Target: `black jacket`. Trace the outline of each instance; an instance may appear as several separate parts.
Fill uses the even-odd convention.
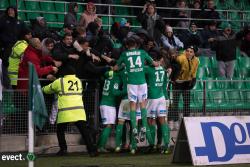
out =
[[[58,61],[62,61],[62,65],[63,66],[59,67],[57,75],[59,77],[61,77],[67,74],[69,73],[67,72],[72,72],[76,73],[77,61],[79,61],[68,57],[69,54],[78,54],[79,56],[79,52],[72,46],[67,46],[62,42],[58,42],[60,43],[57,43],[52,51],[52,55],[54,59]]]

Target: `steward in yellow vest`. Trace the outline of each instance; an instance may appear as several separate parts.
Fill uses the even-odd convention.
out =
[[[17,85],[18,72],[19,64],[23,55],[24,52],[28,46],[28,40],[32,38],[31,31],[30,29],[26,28],[22,33],[22,40],[17,41],[12,48],[12,50],[11,54],[9,58],[8,74],[11,84],[12,88],[15,88]]]
[[[61,156],[67,154],[67,146],[65,138],[65,131],[68,123],[72,122],[76,125],[85,141],[90,156],[97,156],[97,151],[96,147],[93,143],[93,139],[90,134],[91,134],[89,130],[86,125],[86,116],[85,112],[82,98],[82,94],[83,90],[81,80],[74,75],[70,74],[56,80],[52,83],[42,88],[43,92],[47,94],[52,94],[54,93],[58,95],[58,104],[57,127],[57,134],[60,150],[57,154]]]

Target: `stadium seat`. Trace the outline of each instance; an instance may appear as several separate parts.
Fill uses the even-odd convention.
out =
[[[54,2],[53,1],[49,2],[42,2],[41,0],[40,4],[42,12],[43,11],[49,12],[50,11],[54,12],[55,10]]]
[[[56,14],[44,13],[43,16],[47,22],[57,22],[57,19]]]
[[[248,109],[249,111],[250,107],[250,102],[249,104],[250,98],[250,90],[244,90],[246,91],[242,91],[242,92],[243,97],[244,109]]]
[[[240,109],[244,108],[244,105],[243,96],[241,92],[242,91],[236,90],[232,90],[224,92],[226,93],[226,99],[228,100],[227,103],[228,103],[226,107],[226,108],[231,109]]]
[[[204,100],[203,95],[203,91],[199,91],[195,90],[197,91],[193,91],[192,95],[193,93],[193,102],[192,102],[194,106],[192,107],[198,109],[202,109],[203,105],[203,98]]]
[[[197,79],[195,86],[194,85],[193,90],[202,90],[203,88],[202,86],[203,82],[202,84],[202,79]]]
[[[39,1],[25,1],[25,4],[26,10],[36,11],[40,11],[40,8]]]
[[[6,0],[0,0],[0,9],[4,10],[9,6],[9,2]]]
[[[196,78],[203,79],[209,77],[211,77],[211,73],[210,75],[211,72],[210,72],[208,67],[199,67],[196,74]]]
[[[217,76],[216,81],[217,79],[216,86],[218,89],[227,90],[232,88],[231,84],[231,80],[225,79],[227,78],[218,77]]]
[[[238,64],[240,68],[250,68],[250,58],[248,57],[241,57],[240,59],[239,57],[238,63],[240,64]]]
[[[105,25],[109,25],[109,18],[110,20],[110,25],[114,24],[113,23],[113,19],[111,16],[110,18],[107,16],[103,16],[101,17],[102,21],[102,24]]]
[[[209,57],[201,56],[199,58],[201,68],[202,67],[211,67],[210,58]]]
[[[26,15],[24,12],[19,12],[18,14],[18,18],[23,21],[26,21],[27,20]]]
[[[206,83],[205,81],[206,87],[206,89],[209,90],[213,90],[217,89],[216,84],[216,80],[212,78],[206,78]]]
[[[66,11],[65,8],[66,8],[65,3],[59,2],[55,2],[55,8],[57,12],[65,12]]]
[[[18,2],[18,10],[26,10],[25,6],[24,1],[20,0]]]
[[[246,87],[245,86],[245,82],[241,80],[243,79],[239,78],[233,78],[232,82],[231,83],[232,88],[235,89],[240,90],[241,89],[245,89]]]
[[[25,15],[27,16],[27,20],[34,19],[35,19],[40,16],[42,15],[39,13],[31,12],[33,13],[29,12]]]
[[[209,99],[208,102],[206,106],[210,109],[216,110],[219,109],[219,110],[221,109],[225,109],[227,106],[225,95],[224,91],[221,91],[218,90],[214,91],[209,91],[208,94]]]
[[[80,14],[84,12],[85,8],[85,6],[81,4],[79,4],[78,7],[78,13]]]
[[[250,90],[250,77],[244,79],[246,80],[244,81],[245,83],[245,87]]]
[[[250,77],[250,68],[241,68],[243,69],[238,69],[237,71],[240,78],[246,78]]]
[[[16,6],[18,6],[16,4],[16,0],[9,0],[9,5]],[[21,0],[19,0],[19,1],[20,1]]]
[[[58,23],[59,22],[65,23],[64,22],[64,16],[66,15],[62,14],[57,14]]]
[[[211,62],[211,68],[217,68],[218,67],[216,57],[213,56],[210,58]]]

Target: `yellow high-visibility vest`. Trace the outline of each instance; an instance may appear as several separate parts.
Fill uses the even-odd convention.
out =
[[[9,59],[8,75],[11,81],[11,85],[17,85],[18,71],[19,66],[22,56],[24,52],[28,46],[28,45],[27,41],[23,40],[20,40],[19,42],[18,40],[12,48],[12,51],[10,56]]]
[[[56,80],[52,83],[42,88],[43,92],[47,94],[51,94],[56,93],[58,96],[58,108],[57,123],[75,122],[81,120],[87,121],[86,120],[86,116],[83,103],[82,94],[83,89],[82,86],[81,80],[74,75],[67,75],[62,78],[60,78]]]

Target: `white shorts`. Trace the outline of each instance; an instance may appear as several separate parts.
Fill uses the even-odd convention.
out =
[[[102,105],[100,106],[100,110],[102,121],[102,122],[104,125],[111,124],[115,124],[116,118],[116,108],[111,106]]]
[[[147,108],[147,117],[151,118],[162,117],[166,117],[167,115],[167,110],[166,101],[164,97],[160,97],[162,98],[154,99],[148,99]]]
[[[146,84],[137,85],[127,84],[128,96],[129,101],[137,102],[137,101],[141,102],[147,99],[147,84],[145,83]]]
[[[120,104],[119,109],[118,115],[118,119],[126,120],[130,120],[130,109],[129,100],[127,99],[123,99]],[[138,106],[136,112],[136,118],[137,120],[141,119],[141,113],[139,105]]]

